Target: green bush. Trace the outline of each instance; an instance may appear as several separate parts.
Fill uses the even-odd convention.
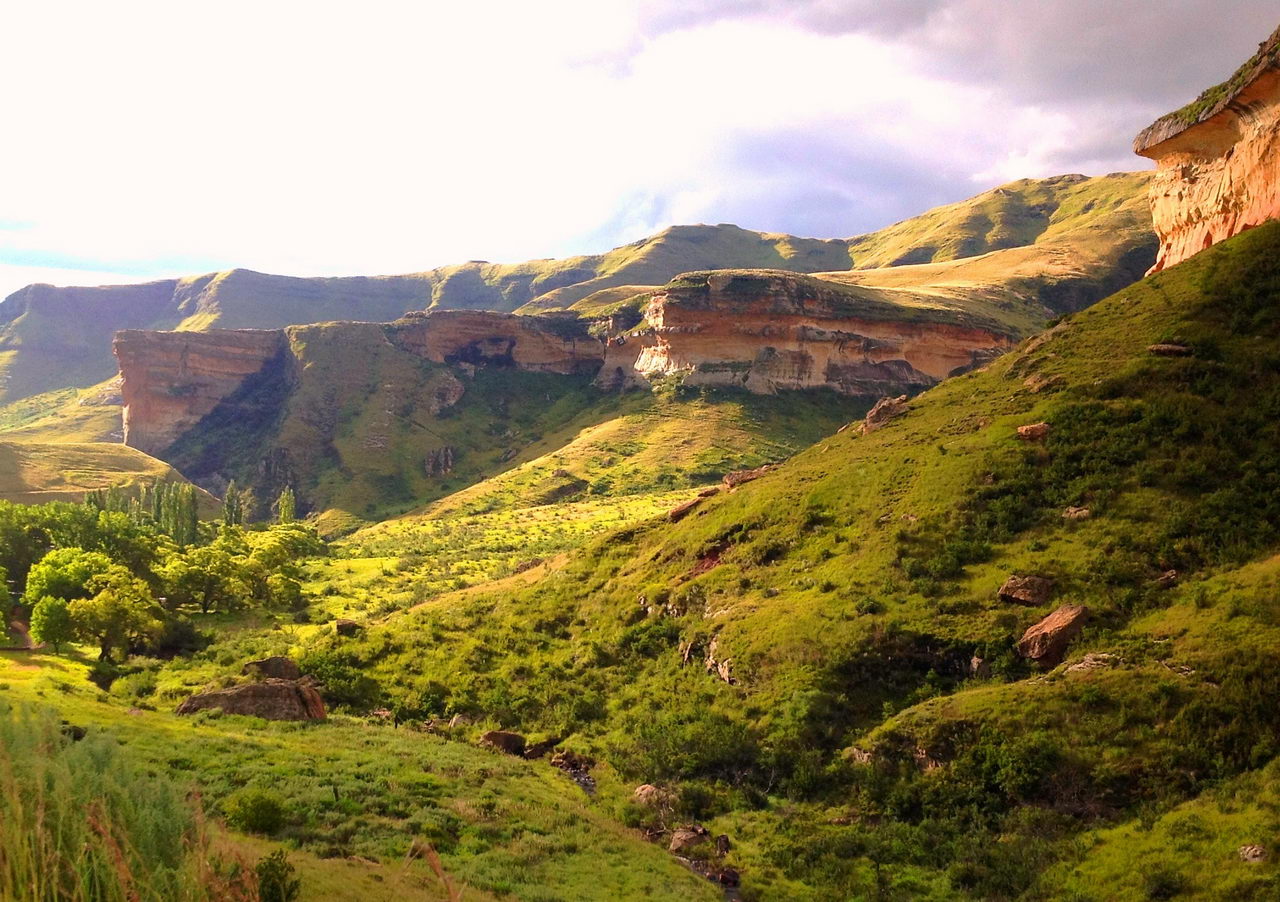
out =
[[[261,858],[255,868],[257,877],[259,902],[293,902],[300,898],[301,880],[294,877],[294,867],[288,860],[286,853],[281,849]]]
[[[224,811],[228,822],[232,827],[247,832],[271,835],[279,831],[285,822],[286,812],[283,800],[278,794],[259,788],[250,787],[242,790],[231,796],[224,804]]]

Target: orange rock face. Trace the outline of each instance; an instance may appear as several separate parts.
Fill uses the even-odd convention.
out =
[[[126,444],[155,455],[162,454],[176,440],[268,366],[292,367],[295,363],[286,330],[213,330],[206,332],[172,332],[129,330],[117,333],[113,348],[121,370]],[[576,319],[529,317],[478,311],[446,311],[409,317],[383,327],[387,339],[404,350],[437,363],[470,366],[509,366],[523,370],[567,374],[597,372],[603,358],[603,342],[590,336]],[[458,382],[456,392],[442,399],[446,407],[459,399],[464,389]]]
[[[742,387],[759,394],[789,389],[830,388],[846,394],[874,396],[913,392],[993,358],[1012,344],[1008,336],[940,312],[890,306],[852,288],[789,273],[752,271],[697,273],[682,277],[649,302],[641,329],[610,341],[597,383],[605,387],[624,387],[672,374],[682,374],[686,384]]]
[[[121,396],[124,407],[125,444],[157,455],[239,388],[246,379],[288,350],[284,331],[271,330],[215,330],[207,332],[160,332],[128,330],[116,333],[113,346],[122,374]]]
[[[593,373],[600,367],[604,354],[603,342],[589,335],[576,318],[522,316],[484,311],[438,311],[407,317],[392,326],[392,341],[433,362],[482,366],[510,366],[523,370],[566,374]]]
[[[1160,239],[1160,250],[1152,272],[1160,271],[1240,232],[1280,216],[1280,70],[1276,69],[1279,31],[1260,49],[1258,57],[1222,90],[1222,97],[1188,122],[1187,114],[1171,114],[1141,133],[1135,141],[1135,152],[1156,161],[1158,168],[1150,188],[1154,225]]]

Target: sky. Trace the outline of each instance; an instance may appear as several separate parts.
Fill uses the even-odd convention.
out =
[[[507,262],[603,251],[678,223],[719,222],[815,237],[847,238],[1018,178],[1150,168],[1130,151],[1135,132],[1229,75],[1280,22],[1274,2],[1247,0],[604,0],[503,0],[164,2],[42,0],[3,4],[0,30],[0,298],[33,280],[72,285],[128,282],[235,267],[299,275],[399,273],[473,259]]]

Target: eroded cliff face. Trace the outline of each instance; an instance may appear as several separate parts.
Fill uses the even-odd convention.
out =
[[[280,330],[214,330],[206,332],[168,332],[128,330],[116,333],[112,348],[120,366],[125,444],[154,455],[161,455],[172,443],[238,390],[246,380],[287,353],[286,334]]]
[[[511,367],[526,371],[566,374],[593,373],[601,366],[604,355],[603,343],[589,334],[584,323],[574,315],[535,317],[479,311],[438,311],[408,316],[391,326],[392,341],[434,363],[457,365]]]
[[[226,405],[253,378],[269,369],[284,374],[301,366],[290,338],[296,333],[304,343],[316,340],[305,326],[285,330],[213,330],[206,332],[121,331],[115,336],[114,349],[122,377],[125,443],[152,454],[161,454],[218,407]],[[566,374],[595,374],[604,356],[603,342],[589,335],[577,317],[527,317],[488,312],[443,311],[407,317],[386,325],[348,323],[319,328],[334,332],[324,340],[340,343],[347,334],[355,358],[367,354],[371,335],[402,351],[438,364],[459,366],[463,371],[476,367],[510,367],[524,371]],[[252,417],[259,419],[267,412],[255,410]],[[351,366],[361,367],[360,359],[352,359]]]
[[[1280,31],[1276,32],[1229,81],[1206,92],[1197,102],[1154,123],[1135,139],[1135,152],[1156,161],[1158,167],[1150,188],[1154,225],[1160,239],[1160,250],[1152,273],[1167,268],[1216,243],[1280,215]]]
[[[609,389],[647,383],[657,377],[681,373],[687,385],[739,386],[760,394],[795,389],[828,388],[850,395],[878,396],[914,392],[987,361],[1011,346],[1012,338],[995,327],[951,310],[897,305],[880,298],[876,291],[780,272],[694,272],[675,281],[648,304],[643,325],[632,333],[611,339],[597,383]]]

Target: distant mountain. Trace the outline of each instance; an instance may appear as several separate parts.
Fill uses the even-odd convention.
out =
[[[1132,174],[1092,179],[1076,176],[1017,182],[866,235],[850,239],[811,239],[752,231],[729,225],[674,226],[646,239],[597,255],[503,265],[477,261],[407,275],[374,277],[302,278],[262,274],[243,269],[136,285],[61,288],[31,284],[0,301],[0,405],[60,388],[93,386],[116,372],[110,349],[112,334],[123,329],[273,328],[334,320],[388,321],[414,309],[445,308],[532,312],[569,308],[580,302],[615,303],[690,271],[716,269],[770,269],[804,273],[834,272],[918,263],[941,263],[1005,248],[1048,246],[1051,241],[1081,239],[1123,253],[1136,249],[1143,254],[1150,239],[1144,174]]]

